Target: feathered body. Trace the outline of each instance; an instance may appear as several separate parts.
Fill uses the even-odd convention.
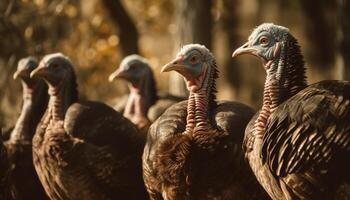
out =
[[[32,76],[41,76],[49,83],[50,102],[45,115],[33,139],[33,154],[35,167],[41,181],[48,195],[52,199],[66,200],[71,199],[147,199],[142,179],[141,156],[144,143],[144,139],[135,126],[116,111],[102,103],[94,102],[78,103],[78,94],[75,74],[71,62],[61,54],[52,54],[44,57],[38,69],[32,73]]]
[[[190,92],[189,100],[178,103],[167,109],[151,127],[149,131],[143,157],[143,168],[145,184],[152,199],[236,199],[261,199],[267,197],[256,181],[248,166],[244,161],[241,148],[245,127],[254,112],[250,107],[239,103],[231,102],[217,102],[215,95],[215,81],[218,74],[213,56],[203,45],[186,45],[180,52],[175,60],[164,67],[163,71],[175,70],[184,75]],[[189,61],[191,65],[186,64]]]
[[[286,28],[270,24],[263,24],[254,30],[247,43],[235,51],[233,55],[249,53],[262,58],[267,74],[264,91],[264,96],[262,109],[251,121],[246,130],[245,145],[246,156],[252,169],[260,183],[273,199],[348,199],[349,196],[337,194],[337,190],[350,181],[350,120],[350,83],[345,81],[324,81],[307,86],[305,78],[305,70],[303,58],[296,40]]]
[[[165,110],[172,106],[174,104],[178,103],[178,102],[186,100],[186,98],[182,97],[175,96],[168,94],[164,94],[160,93],[158,96],[158,100],[155,103],[155,104],[150,107],[148,112],[147,115],[147,116],[150,120],[152,122],[156,121],[160,115],[161,116],[165,111]]]
[[[6,149],[3,143],[2,137],[0,137],[0,199],[9,200],[7,199],[12,199],[11,191],[9,185],[10,180],[9,179],[9,175],[10,165],[8,160],[7,153]]]

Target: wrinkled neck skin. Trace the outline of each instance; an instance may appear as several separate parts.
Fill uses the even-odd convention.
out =
[[[147,113],[150,107],[149,95],[145,94],[147,92],[145,92],[138,88],[136,88],[130,84],[129,83],[129,87],[130,93],[128,99],[123,115],[127,118],[135,123],[134,118],[147,118]]]
[[[281,43],[281,49],[278,55],[273,60],[266,63],[265,67],[267,74],[264,87],[263,101],[263,105],[258,118],[255,123],[254,130],[254,135],[258,135],[258,137],[262,137],[266,126],[267,120],[277,107],[286,100],[293,96],[307,86],[305,75],[305,70],[303,58],[300,52],[300,50],[295,39],[291,35],[286,35],[288,43]]]
[[[60,85],[56,86],[49,86],[49,93],[50,97],[49,102],[49,115],[50,115],[52,120],[55,121],[59,121],[64,120],[64,108],[62,108],[62,101],[64,101],[64,93]]]
[[[47,103],[47,88],[44,82],[34,81],[26,82],[22,80],[23,98],[23,102],[22,106],[21,113],[11,134],[10,141],[15,142],[19,141],[31,143],[32,138],[35,132],[36,127],[40,120],[46,107]]]
[[[68,80],[65,80],[57,85],[52,86],[54,85],[49,84],[49,88],[48,92],[50,97],[49,100],[48,108],[46,117],[44,123],[45,125],[49,125],[49,124],[54,122],[63,121],[64,119],[65,114],[70,105],[74,103],[78,100],[76,96],[77,94],[76,88],[72,88],[76,86],[71,84]],[[63,127],[63,122],[62,125]]]
[[[203,132],[214,129],[210,121],[210,103],[215,103],[214,95],[212,95],[213,85],[215,85],[215,79],[213,76],[213,67],[206,66],[200,78],[203,78],[202,84],[199,89],[188,88],[190,92],[187,107],[187,119],[186,128],[184,134],[191,135],[194,133],[194,129],[197,132]]]
[[[31,120],[31,116],[34,114],[32,104],[34,103],[32,99],[33,93],[33,89],[35,86],[34,84],[32,89],[23,81],[22,80],[23,98],[23,103],[20,116],[19,117],[17,121],[14,129],[12,132],[10,140],[12,141],[23,140],[30,140],[30,139],[29,135],[26,135],[30,130],[29,124]]]
[[[258,117],[255,122],[253,132],[254,136],[260,139],[262,139],[267,121],[270,115],[280,103],[284,100],[282,95],[284,88],[282,88],[280,83],[278,81],[282,80],[275,76],[275,70],[277,70],[277,66],[278,60],[275,61],[271,63],[267,63],[267,65],[270,64],[270,69],[267,70],[267,74],[264,86],[263,99],[263,104],[260,112]]]

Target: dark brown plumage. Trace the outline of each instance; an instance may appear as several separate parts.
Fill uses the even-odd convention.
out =
[[[9,126],[11,127],[3,128],[2,129],[2,136],[1,134],[3,141],[7,141],[10,137],[12,130],[13,132],[14,126]]]
[[[296,40],[289,32],[287,28],[270,24],[262,24],[254,30],[246,44],[234,52],[233,56],[245,53],[249,53],[259,57],[263,60],[267,75],[265,84],[263,106],[261,110],[251,121],[246,129],[245,148],[247,158],[258,180],[272,198],[277,200],[290,199],[350,199],[348,188],[350,181],[350,83],[346,81],[324,81],[307,86],[305,79],[305,70],[303,58]]]
[[[6,149],[3,143],[3,141],[1,135],[0,136],[0,199],[3,200],[9,200],[13,199],[11,193],[11,191],[9,185],[9,175],[10,165],[8,160],[7,153]],[[1,134],[1,129],[0,132]]]
[[[19,200],[35,199],[36,200],[48,199],[35,171],[32,156],[32,139],[35,132],[36,128],[46,109],[48,101],[47,86],[44,81],[35,78],[31,80],[30,73],[39,65],[35,58],[29,57],[20,60],[18,66],[17,70],[14,75],[14,79],[20,78],[22,82],[23,94],[23,99],[22,110],[14,128],[11,133],[9,138],[5,143],[11,168],[9,175],[10,185],[12,193],[14,199]]]
[[[218,74],[214,57],[203,45],[185,45],[175,60],[163,67],[162,71],[169,71],[174,70],[182,74],[185,78],[190,94],[189,100],[178,103],[166,110],[151,126],[148,134],[143,156],[143,171],[145,183],[151,199],[230,199],[266,199],[266,194],[255,179],[247,164],[244,160],[241,148],[245,127],[254,112],[249,106],[234,102],[217,102],[215,95],[215,81]]]
[[[126,97],[119,98],[116,107],[115,105],[116,110],[123,112],[123,115],[137,125],[143,132],[147,132],[148,129],[152,122],[156,120],[165,110],[175,103],[185,99],[168,95],[162,95],[158,96],[156,84],[154,77],[153,72],[149,63],[146,59],[138,55],[134,54],[126,57],[122,60],[118,69],[109,76],[109,81],[112,81],[117,78],[126,80],[128,82],[130,94]]]
[[[50,101],[45,115],[33,139],[33,154],[35,167],[41,181],[48,195],[52,199],[66,200],[70,199],[74,200],[81,199],[87,200],[104,199],[146,199],[147,195],[142,180],[141,157],[144,141],[144,136],[140,134],[136,127],[119,113],[102,103],[96,102],[78,102],[78,93],[74,69],[68,58],[59,53],[45,56],[40,63],[38,68],[30,76],[39,76],[46,80],[49,86]]]
[[[150,107],[148,112],[147,115],[151,122],[153,122],[157,120],[159,116],[161,116],[165,111],[167,109],[174,104],[178,103],[178,102],[186,100],[188,98],[185,98],[168,94],[161,93],[158,95],[158,99],[153,106]]]

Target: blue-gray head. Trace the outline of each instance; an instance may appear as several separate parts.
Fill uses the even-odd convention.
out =
[[[39,64],[39,67],[32,71],[30,75],[32,77],[39,77],[44,79],[48,84],[52,86],[56,86],[60,84],[60,83],[71,75],[73,74],[73,75],[75,79],[75,76],[73,66],[69,58],[64,55],[61,53],[52,53],[54,54],[49,54],[43,57]]]
[[[275,25],[271,23],[264,23],[256,28],[249,37],[247,42],[239,48],[235,50],[232,56],[235,57],[239,55],[246,54],[250,54],[256,56],[260,58],[267,69],[269,68],[271,64],[269,61],[273,61],[280,55],[281,49],[285,42],[289,33],[289,29],[282,26]]]
[[[30,79],[30,73],[38,66],[38,62],[36,58],[30,56],[30,57],[23,58],[18,62],[17,69],[13,76],[14,79],[20,78],[25,79]]]
[[[196,44],[190,44],[184,46],[179,52],[174,60],[164,66],[161,71],[164,72],[175,71],[181,74],[185,79],[187,87],[190,91],[195,91],[207,85],[209,80],[205,80],[210,78],[217,79],[217,71],[216,66],[215,59],[213,55],[204,45]],[[214,77],[210,77],[210,75],[214,75]]]
[[[267,79],[274,80],[278,82],[280,86],[288,91],[290,90],[297,91],[295,88],[302,88],[306,85],[305,76],[305,70],[303,58],[297,40],[290,34],[289,29],[282,26],[275,25],[271,23],[264,23],[254,29],[254,30],[249,37],[247,42],[233,52],[232,56],[235,57],[244,54],[248,54],[256,56],[261,59],[262,62],[267,73]]]
[[[130,92],[135,92],[140,94],[144,96],[147,105],[150,106],[154,104],[158,98],[157,93],[157,88],[152,69],[147,59],[139,55],[134,54],[126,57],[122,60],[117,70],[112,73],[109,77],[109,81],[111,82],[115,79],[121,79],[126,80],[129,84]],[[149,108],[145,109],[146,110]]]
[[[111,82],[115,79],[123,79],[127,81],[132,84],[133,87],[138,88],[140,87],[144,80],[148,79],[149,75],[153,78],[153,73],[149,63],[144,57],[134,54],[126,57],[122,60],[117,70],[112,73],[109,77],[109,81]]]

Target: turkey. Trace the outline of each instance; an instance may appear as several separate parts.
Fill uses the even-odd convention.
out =
[[[154,121],[169,107],[173,104],[180,101],[185,99],[180,98],[169,95],[158,97],[156,84],[152,70],[148,61],[144,58],[138,55],[134,54],[135,55],[130,55],[124,58],[116,71],[112,73],[109,77],[110,82],[117,78],[127,80],[129,85],[130,94],[125,104],[118,106],[117,110],[123,111],[123,115],[134,123],[142,130],[147,131],[152,121]]]
[[[9,182],[10,182],[9,177],[10,166],[7,155],[7,152],[2,139],[2,132],[0,128],[0,130],[0,173],[0,199],[3,200],[9,200],[13,199],[10,191]]]
[[[143,171],[145,183],[151,199],[165,199],[169,200],[178,199],[266,199],[266,194],[256,180],[248,165],[244,160],[244,155],[241,149],[245,127],[254,113],[251,108],[243,104],[235,102],[217,102],[215,85],[218,74],[215,59],[210,51],[204,46],[197,44],[189,44],[182,48],[175,59],[162,68],[162,72],[175,71],[184,76],[190,94],[188,101],[183,101],[172,106],[163,113],[152,125],[149,130],[143,156]]]
[[[350,197],[339,196],[338,190],[350,182],[350,83],[346,81],[326,80],[308,86],[306,81],[304,61],[297,41],[292,35],[287,28],[269,23],[265,23],[257,27],[251,34],[247,43],[233,52],[233,57],[243,54],[251,54],[261,59],[267,75],[264,88],[263,103],[261,110],[251,121],[246,130],[244,146],[245,154],[254,173],[260,183],[273,199],[279,200],[288,199],[349,199]]]
[[[67,57],[60,53],[46,55],[40,62],[39,67],[31,73],[31,77],[41,77],[46,81],[49,87],[48,91],[50,96],[47,110],[33,138],[33,156],[35,168],[47,194],[53,200],[83,200],[135,199],[139,200],[146,199],[147,195],[142,178],[142,162],[141,158],[145,140],[143,136],[133,124],[113,109],[102,103],[89,101],[85,102],[78,102],[78,95],[76,78],[72,63]]]
[[[46,109],[48,102],[47,86],[44,81],[36,78],[30,78],[30,73],[39,65],[36,59],[32,57],[28,57],[20,60],[18,64],[17,70],[14,74],[13,78],[15,79],[20,78],[22,83],[23,95],[23,99],[22,110],[14,128],[11,133],[9,139],[5,143],[11,168],[10,173],[10,183],[12,194],[14,199],[19,200],[35,199],[36,200],[48,199],[35,171],[32,156],[32,139],[35,132],[36,128]]]

